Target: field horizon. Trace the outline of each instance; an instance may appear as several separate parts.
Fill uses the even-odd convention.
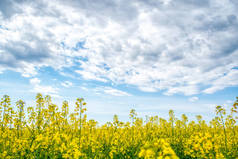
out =
[[[200,114],[196,116],[197,121],[188,121],[188,117],[184,114],[179,118],[176,117],[173,110],[168,112],[169,119],[167,120],[157,116],[147,116],[146,121],[138,117],[135,109],[131,109],[129,116],[130,121],[124,122],[120,121],[117,115],[114,115],[113,121],[100,125],[93,119],[87,119],[86,108],[87,104],[82,97],[76,99],[74,111],[70,113],[68,102],[64,101],[60,107],[54,104],[50,96],[43,96],[39,92],[36,96],[36,106],[26,107],[24,101],[18,100],[15,106],[11,106],[11,100],[9,96],[5,95],[1,98],[0,107],[1,126],[0,135],[0,157],[3,158],[169,158],[173,159],[184,158],[238,158],[238,139],[236,134],[238,129],[237,121],[238,117],[238,97],[231,107],[230,112],[227,112],[223,107],[218,105],[215,110],[216,116],[207,124]]]

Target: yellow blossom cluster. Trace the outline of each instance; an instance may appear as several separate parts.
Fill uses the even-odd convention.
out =
[[[193,135],[189,138],[185,144],[185,153],[190,156],[191,156],[194,158],[225,158],[224,156],[219,149],[219,143],[216,142],[219,141],[219,136],[217,135],[211,136],[211,134],[206,132],[204,133],[203,133],[200,132]]]
[[[228,112],[221,106],[217,106],[215,111],[216,115],[210,122],[203,120],[201,115],[196,115],[197,121],[190,120],[184,113],[181,118],[177,118],[172,110],[169,111],[169,116],[168,120],[155,116],[147,116],[145,120],[137,116],[136,110],[132,109],[129,114],[129,122],[124,122],[120,121],[117,115],[114,115],[113,121],[100,125],[97,121],[87,119],[86,110],[86,104],[83,98],[76,99],[74,110],[69,110],[69,103],[65,100],[60,108],[53,103],[50,96],[44,96],[41,94],[37,94],[36,99],[36,106],[26,107],[24,101],[20,100],[16,102],[16,105],[12,105],[9,95],[4,95],[0,101],[0,158],[8,159],[23,158],[41,159],[50,158],[55,159],[60,158],[71,159],[127,159],[131,158],[136,159],[176,159],[180,158],[188,159],[192,158],[199,159],[221,159],[225,158],[229,159],[238,158],[238,127],[237,123],[238,117],[237,109],[238,105],[238,97]]]
[[[153,141],[151,142],[147,141],[141,150],[139,154],[139,157],[144,157],[146,159],[155,159],[153,158],[160,159],[178,159],[177,155],[175,153],[171,147],[170,146],[168,142],[164,139],[160,138],[153,142]]]

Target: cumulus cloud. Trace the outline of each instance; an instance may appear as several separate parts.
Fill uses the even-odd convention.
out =
[[[216,91],[221,90],[227,87],[236,86],[238,85],[238,69],[234,69],[232,70],[225,75],[220,78],[216,79],[209,88],[205,89],[204,92],[205,93],[210,94],[216,92]]]
[[[30,83],[33,85],[39,85],[41,81],[37,78],[32,78],[31,80],[30,78]]]
[[[107,88],[103,91],[107,94],[109,94],[115,96],[131,96],[129,93],[116,89],[111,88]]]
[[[190,102],[195,102],[199,100],[199,98],[195,96],[190,98],[189,99]]]
[[[98,87],[95,89],[96,93],[100,94],[104,93],[102,94],[106,94],[114,96],[130,96],[132,95],[124,91],[121,91],[121,90],[110,87]]]
[[[32,3],[26,0],[10,1],[3,0],[0,9],[0,70],[14,70],[27,77],[35,76],[38,70],[46,66],[62,72],[63,68],[72,68],[81,77],[87,80],[96,80],[102,82],[112,82],[118,84],[128,84],[136,87],[140,90],[147,92],[155,92],[162,91],[165,95],[180,94],[191,95],[201,93],[212,93],[230,86],[237,86],[238,84],[235,80],[237,72],[233,68],[238,66],[238,32],[237,5],[236,1],[210,0],[191,1],[187,0],[166,0],[150,1],[138,0],[133,1],[117,0],[103,0],[99,2],[89,0],[49,1],[43,0]]]
[[[58,97],[58,98],[60,97],[58,93],[58,88],[55,88],[51,86],[43,85],[39,84],[41,83],[41,80],[37,78],[32,78],[31,80],[30,78],[30,83],[33,87],[34,88],[30,91],[36,93],[41,93],[47,95],[51,95],[53,97]]]
[[[60,84],[64,87],[68,88],[72,86],[73,84],[73,83],[69,81],[64,81],[66,82],[63,82]]]

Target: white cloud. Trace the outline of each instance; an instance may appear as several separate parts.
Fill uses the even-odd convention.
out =
[[[90,90],[86,87],[82,86],[79,88],[85,91],[89,91]]]
[[[4,73],[3,72],[3,69],[2,71],[0,67],[0,74]]]
[[[210,94],[216,92],[216,91],[221,90],[227,87],[236,86],[238,85],[238,70],[236,69],[234,69],[232,70],[225,75],[220,78],[216,79],[212,84],[211,87],[208,88],[204,90],[204,93]]]
[[[190,98],[189,99],[190,102],[195,102],[199,100],[199,98],[195,96]]]
[[[95,74],[86,70],[76,70],[75,72],[81,75],[84,79],[91,80],[95,80],[103,82],[106,82],[107,80],[103,78],[102,79],[99,74],[99,77]]]
[[[105,93],[115,96],[131,96],[129,93],[119,90],[112,88],[107,87],[104,91]]]
[[[139,87],[140,90],[146,92],[157,92],[157,89],[156,89],[152,87],[146,86],[148,87]]]
[[[42,0],[35,3],[20,3],[14,1],[17,7],[8,6],[0,7],[0,27],[0,71],[11,70],[19,72],[26,77],[36,76],[38,70],[43,67],[51,67],[63,74],[68,74],[62,68],[72,68],[76,75],[88,80],[93,80],[118,84],[127,84],[132,85],[146,92],[155,92],[162,91],[167,95],[178,94],[192,95],[200,93],[213,93],[230,86],[237,86],[235,79],[238,75],[231,69],[238,66],[238,49],[237,45],[238,35],[238,19],[237,6],[234,1],[206,0],[196,1],[181,0],[173,1],[169,0],[145,1],[138,0],[129,2],[124,0],[120,1],[115,0],[109,3],[105,0],[92,2],[85,0],[78,1],[74,0],[66,1],[59,0],[51,1]]]
[[[164,93],[166,95],[172,95],[178,93],[182,93],[186,95],[189,95],[198,94],[199,90],[198,92],[198,87],[195,85],[187,85],[189,86],[184,86],[172,87],[168,89],[169,90]]]
[[[132,95],[128,93],[124,91],[123,91],[110,87],[99,87],[95,89],[96,93],[101,94],[103,93],[104,95],[104,93],[109,95],[116,96],[130,96]]]
[[[52,95],[57,95],[58,93],[58,89],[51,86],[45,86],[39,85],[35,85],[32,91],[36,93],[40,93]]]
[[[227,100],[226,103],[228,104],[232,104],[234,102],[231,100]]]
[[[41,81],[37,78],[32,78],[31,80],[30,78],[30,83],[33,85],[39,85]]]
[[[43,85],[40,84],[41,82],[42,81],[37,78],[33,78],[29,80],[31,81],[30,82],[33,87],[33,89],[31,89],[31,92],[37,93],[41,93],[47,95],[52,95],[50,96],[55,97],[59,98],[60,97],[58,93],[59,89],[51,86]]]
[[[31,77],[36,75],[37,73],[37,72],[34,65],[28,63],[26,64],[23,63],[22,65],[24,66],[23,68],[24,69],[21,69],[17,72],[21,72],[23,77]],[[24,65],[27,65],[25,66]]]
[[[72,86],[73,84],[73,83],[69,81],[65,81],[61,83],[62,86],[68,88]]]

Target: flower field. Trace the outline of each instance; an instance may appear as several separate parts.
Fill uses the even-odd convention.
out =
[[[4,95],[0,102],[0,158],[30,158],[35,159],[44,158],[72,158],[105,159],[109,158],[122,159],[127,158],[164,159],[162,158],[170,159],[209,158],[213,159],[218,158],[238,158],[238,127],[237,123],[238,117],[237,111],[238,105],[238,98],[230,108],[232,109],[227,111],[221,106],[216,106],[216,116],[210,121],[204,121],[200,115],[196,116],[197,120],[193,121],[188,120],[187,116],[176,117],[171,109],[168,113],[170,119],[166,120],[157,116],[149,117],[144,121],[138,117],[136,111],[132,109],[129,113],[129,122],[123,122],[119,121],[118,116],[114,114],[113,122],[108,122],[102,126],[96,120],[88,120],[86,114],[86,104],[83,98],[78,98],[75,103],[75,109],[71,112],[67,101],[64,101],[60,107],[52,103],[50,96],[42,96],[42,94],[36,94],[36,107],[26,107],[24,101],[20,100],[12,106],[9,96]]]

